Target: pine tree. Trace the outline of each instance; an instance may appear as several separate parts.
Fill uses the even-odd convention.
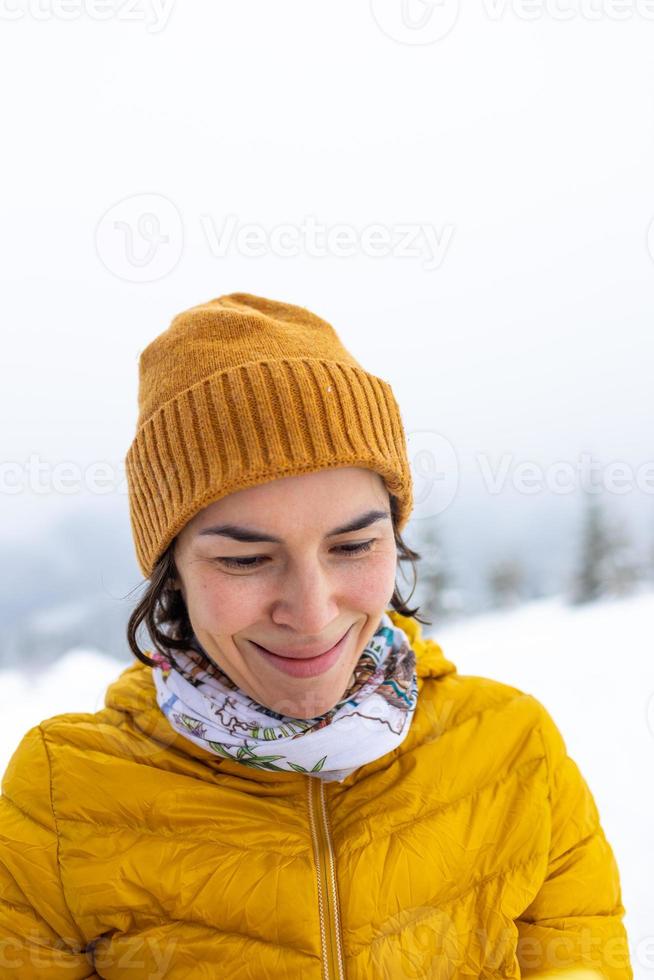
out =
[[[578,564],[573,580],[570,598],[573,604],[580,604],[592,601],[604,596],[623,596],[632,591],[640,580],[642,572],[624,524],[615,519],[609,520],[597,494],[586,490],[581,542]]]
[[[597,495],[584,490],[584,515],[578,567],[573,580],[571,598],[572,604],[581,604],[595,600],[603,594],[604,584],[603,574],[609,549],[608,533],[605,523],[604,514]]]
[[[434,624],[461,611],[463,603],[462,595],[455,586],[454,578],[439,529],[433,522],[425,522],[417,549],[421,555],[419,580],[421,601],[421,610]]]
[[[606,573],[606,588],[607,594],[618,596],[624,596],[632,593],[645,576],[646,571],[638,557],[625,525],[623,521],[619,521],[614,518],[608,530],[609,550]]]
[[[490,567],[487,574],[487,585],[493,607],[505,607],[517,605],[524,600],[526,592],[526,583],[527,575],[523,564],[519,560],[507,558],[494,562]]]

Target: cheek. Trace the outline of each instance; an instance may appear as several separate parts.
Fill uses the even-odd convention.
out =
[[[260,591],[252,587],[252,582],[248,584],[245,577],[241,580],[217,574],[206,574],[196,579],[187,593],[189,615],[194,628],[206,630],[215,633],[230,634],[238,632],[258,617],[261,603]]]
[[[394,590],[397,567],[397,562],[395,554],[374,556],[370,561],[362,563],[361,567],[344,579],[344,593],[349,601],[353,601],[362,607],[375,608],[388,602]]]

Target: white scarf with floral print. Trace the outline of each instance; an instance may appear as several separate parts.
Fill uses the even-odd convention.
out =
[[[298,719],[279,714],[248,696],[212,661],[196,640],[192,648],[166,658],[148,651],[158,666],[152,669],[158,704],[175,731],[210,752],[251,767],[272,771],[298,771],[329,781],[342,781],[357,768],[379,758],[400,745],[408,733],[417,703],[417,679],[415,654],[406,635],[385,612],[375,633],[361,654],[352,674],[351,682],[341,699],[329,711],[312,719]]]

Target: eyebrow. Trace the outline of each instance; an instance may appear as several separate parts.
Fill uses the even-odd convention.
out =
[[[204,528],[198,532],[198,536],[209,535],[215,535],[227,537],[238,541],[252,543],[257,542],[269,542],[283,545],[283,540],[278,537],[264,533],[253,528],[248,528],[233,524],[224,524]],[[391,519],[390,511],[376,510],[369,510],[351,521],[328,532],[324,537],[330,537],[363,529],[382,519]]]

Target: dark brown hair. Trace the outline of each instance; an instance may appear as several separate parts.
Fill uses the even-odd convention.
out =
[[[170,586],[178,574],[174,558],[175,537],[156,563],[147,582],[147,587],[141,599],[132,612],[127,627],[127,640],[132,653],[142,662],[151,667],[157,666],[139,646],[136,635],[140,625],[144,622],[150,636],[152,645],[161,656],[170,658],[173,650],[186,650],[195,637],[181,591]],[[422,619],[417,615],[420,606],[410,609],[407,604],[414,593],[417,582],[416,563],[422,556],[406,544],[397,529],[397,498],[389,494],[393,528],[399,563],[410,562],[414,580],[412,590],[406,600],[401,597],[396,584],[390,603],[393,610],[407,617],[413,617],[422,624],[431,625],[430,621]]]

